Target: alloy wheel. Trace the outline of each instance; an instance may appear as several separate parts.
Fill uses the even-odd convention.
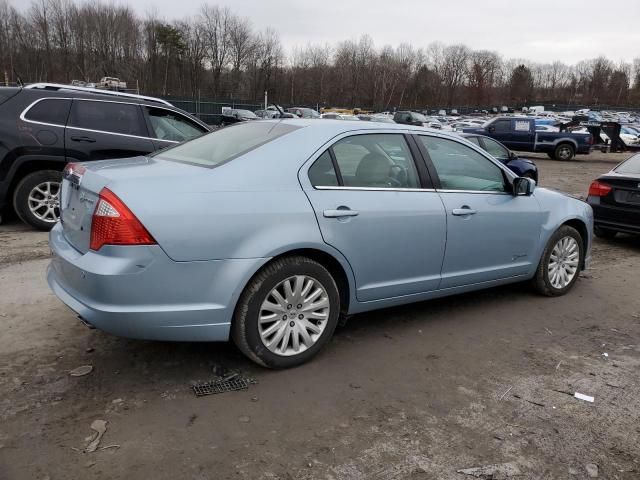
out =
[[[61,186],[60,182],[48,181],[37,185],[29,192],[28,201],[28,207],[32,214],[37,218],[42,221],[50,223],[54,223],[59,220],[60,212],[60,192]]]
[[[560,239],[554,247],[551,253],[548,265],[548,273],[549,281],[554,288],[558,289],[562,289],[571,283],[578,271],[580,250],[577,241],[573,237],[567,236]]]
[[[318,280],[306,275],[297,275],[288,278],[281,282],[268,293],[261,306],[259,314],[258,325],[259,332],[262,343],[272,352],[278,355],[287,356],[297,355],[311,348],[319,339],[327,325],[330,314],[330,302],[328,294],[325,288]]]

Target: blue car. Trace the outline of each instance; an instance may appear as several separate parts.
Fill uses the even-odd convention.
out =
[[[538,171],[537,167],[533,161],[519,158],[516,154],[508,149],[498,141],[485,136],[473,134],[462,133],[461,136],[483,149],[506,166],[518,176],[529,178],[538,183]]]
[[[47,275],[50,288],[87,324],[117,335],[145,339],[184,341],[226,341],[231,337],[243,353],[261,365],[274,368],[291,367],[311,359],[330,339],[341,316],[528,280],[545,296],[567,294],[589,262],[593,219],[590,205],[559,193],[537,187],[531,179],[519,177],[476,145],[457,136],[419,127],[378,123],[294,119],[240,123],[144,157],[69,164],[64,172],[61,196],[61,220],[50,232],[49,242],[53,255]]]

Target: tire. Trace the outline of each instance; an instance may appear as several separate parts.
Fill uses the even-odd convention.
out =
[[[600,227],[594,227],[594,235],[599,238],[604,239],[612,239],[616,236],[618,232],[614,230],[604,228]]]
[[[58,220],[60,215],[59,200],[59,195],[62,178],[61,172],[53,170],[42,170],[27,175],[18,183],[13,196],[13,204],[15,212],[23,222],[39,230],[49,231]]]
[[[539,293],[543,295],[552,297],[564,295],[573,287],[579,276],[580,270],[584,260],[584,247],[583,240],[579,232],[570,226],[564,225],[557,230],[551,237],[543,253],[535,275],[533,279],[534,286]],[[551,256],[559,242],[567,240],[572,245],[571,241],[575,241],[576,245],[575,251],[577,251],[578,256],[576,260],[575,270],[567,283],[563,284],[554,283],[550,277]]]
[[[232,323],[231,334],[234,342],[245,355],[256,363],[269,368],[289,368],[305,363],[318,353],[329,341],[335,331],[340,312],[340,297],[336,283],[327,269],[317,262],[302,256],[292,256],[273,261],[256,274],[245,288],[238,302]],[[298,307],[306,302],[302,299],[301,304],[287,303],[296,296],[288,296],[284,284],[288,281],[291,289],[296,291],[296,278],[303,278],[303,286],[310,280],[315,282],[303,296],[312,299],[309,305],[327,305],[328,311],[320,308],[311,310]],[[280,293],[281,302],[272,295],[275,289]],[[321,316],[325,320],[305,316],[314,313]],[[323,290],[317,298],[312,298],[317,289]],[[298,354],[294,340],[295,336],[298,340]],[[319,332],[307,327],[311,323]],[[269,320],[259,321],[261,315]],[[306,332],[307,340],[302,336],[302,331]],[[274,306],[273,311],[270,307],[265,308],[266,304]],[[305,288],[297,289],[304,292]]]
[[[561,143],[555,148],[554,153],[554,159],[562,161],[569,161],[573,159],[575,155],[575,150],[572,144],[566,143]]]

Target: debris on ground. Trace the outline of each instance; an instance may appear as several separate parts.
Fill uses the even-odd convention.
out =
[[[457,473],[468,475],[479,478],[495,480],[504,479],[509,477],[523,475],[516,463],[508,462],[508,463],[489,465],[458,470]]]
[[[249,423],[250,421],[250,417],[248,416],[242,416],[238,418],[238,421],[242,423]]]
[[[504,399],[504,398],[509,392],[514,387],[510,386],[502,395],[499,399],[500,401]]]
[[[581,393],[575,392],[574,397],[578,399],[586,401],[592,403],[594,402],[594,397],[586,395]]]
[[[587,473],[590,478],[597,478],[599,474],[598,469],[598,465],[593,463],[585,464],[585,468]]]
[[[70,375],[74,377],[77,377],[84,376],[92,372],[93,368],[93,366],[89,365],[84,365],[79,367],[78,367],[70,371]]]
[[[96,432],[90,439],[90,444],[86,447],[85,452],[90,453],[95,452],[100,442],[102,437],[106,431],[106,427],[107,423],[105,420],[94,420],[91,425],[90,428]]]
[[[233,373],[219,377],[215,380],[207,382],[196,383],[191,386],[196,396],[203,396],[222,393],[232,391],[247,390],[250,384],[254,384],[257,382],[250,378],[245,378],[237,373]]]

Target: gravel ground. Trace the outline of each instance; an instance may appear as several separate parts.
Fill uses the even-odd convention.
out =
[[[0,479],[260,479],[473,479],[457,470],[483,466],[484,478],[564,479],[569,478],[640,479],[640,304],[637,287],[640,277],[640,241],[629,236],[594,243],[593,264],[568,296],[552,299],[537,296],[525,285],[515,285],[356,316],[338,332],[329,346],[312,363],[287,371],[268,371],[251,364],[230,344],[175,344],[121,339],[81,326],[73,314],[49,292],[44,277],[48,253],[45,234],[30,231],[15,222],[0,226]],[[618,155],[593,154],[566,164],[535,157],[541,172],[541,184],[584,196],[590,181],[624,158]],[[238,371],[258,381],[246,391],[196,398],[189,387],[192,381],[211,379],[214,367]],[[85,453],[94,420],[106,420],[106,430],[95,453]],[[69,371],[84,364],[93,366],[93,372],[81,377],[70,376]],[[593,404],[573,397],[574,391],[595,397]]]

